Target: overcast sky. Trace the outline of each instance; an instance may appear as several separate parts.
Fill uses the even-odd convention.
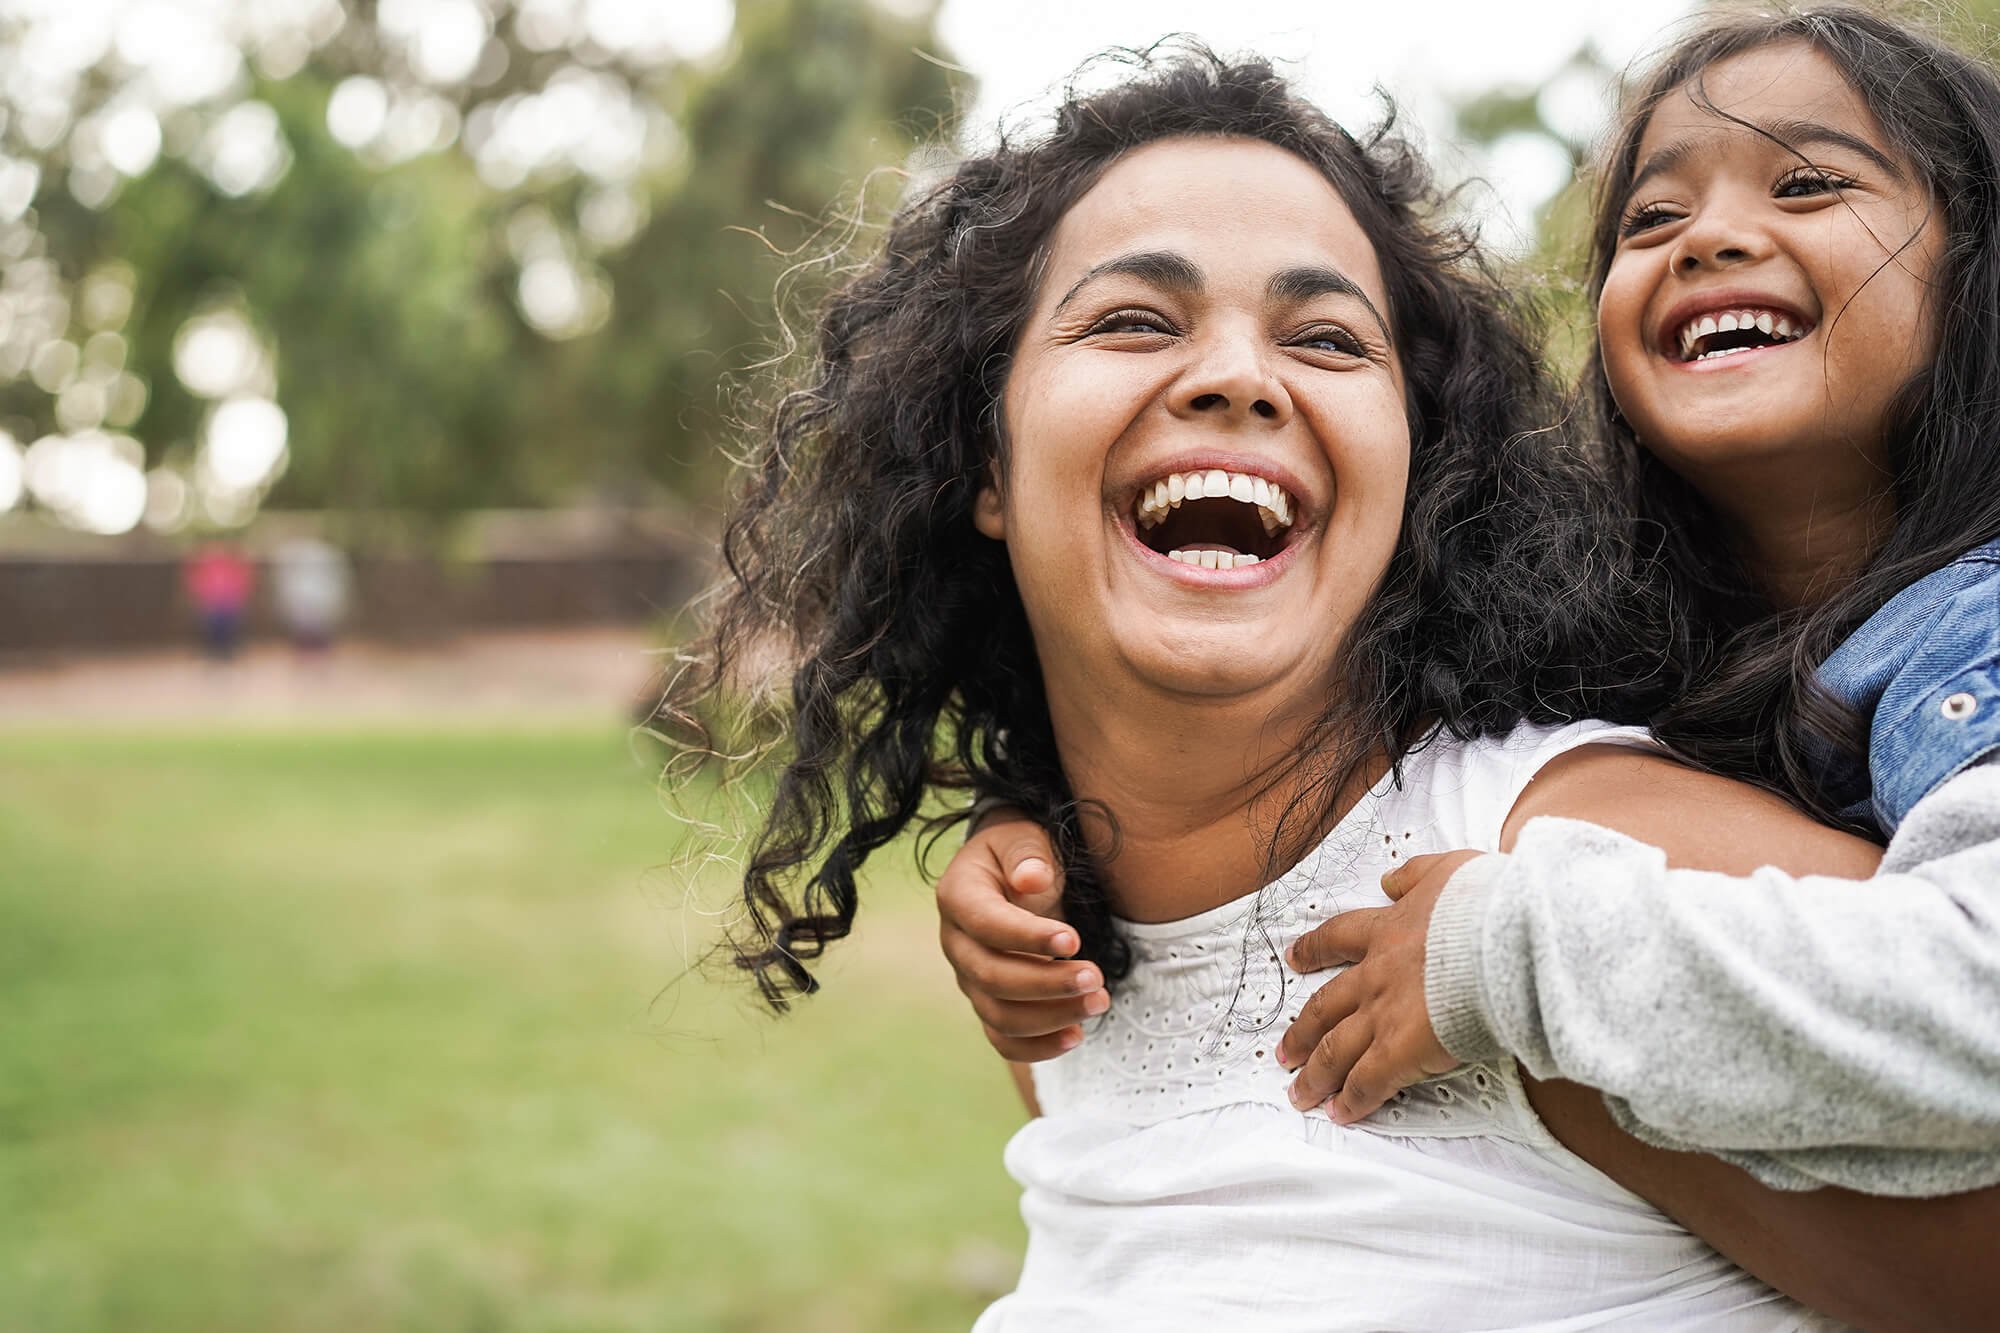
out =
[[[1375,118],[1369,91],[1378,83],[1395,96],[1409,117],[1424,127],[1441,169],[1454,176],[1475,175],[1488,179],[1509,211],[1524,217],[1567,177],[1567,165],[1543,143],[1507,142],[1493,155],[1465,156],[1440,138],[1451,99],[1500,86],[1536,87],[1546,82],[1587,39],[1616,68],[1655,47],[1692,8],[1688,0],[1632,0],[1618,5],[1595,0],[1535,0],[1530,4],[1499,4],[1489,0],[1406,0],[1388,5],[1344,6],[1296,0],[945,0],[940,32],[955,58],[980,78],[980,91],[968,125],[975,138],[1003,116],[1011,120],[1050,105],[1050,91],[1093,52],[1113,45],[1140,46],[1172,32],[1190,32],[1226,53],[1255,52],[1283,62],[1305,92],[1350,126],[1361,127]],[[1543,106],[1548,115],[1586,123],[1602,118],[1602,89],[1591,86],[1557,87]]]

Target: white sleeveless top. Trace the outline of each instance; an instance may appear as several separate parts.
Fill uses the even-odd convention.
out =
[[[1041,1114],[1011,1139],[1005,1165],[1022,1186],[1029,1245],[1018,1289],[987,1310],[974,1333],[1026,1330],[1314,1330],[1661,1329],[1780,1330],[1836,1328],[1743,1272],[1676,1223],[1562,1147],[1537,1120],[1512,1061],[1470,1066],[1406,1090],[1368,1119],[1349,1128],[1291,1108],[1272,1047],[1308,997],[1335,974],[1296,975],[1282,961],[1285,945],[1312,926],[1348,909],[1386,905],[1379,878],[1410,856],[1461,848],[1495,851],[1507,815],[1534,772],[1559,754],[1585,743],[1648,744],[1644,731],[1591,722],[1520,728],[1503,738],[1464,743],[1441,736],[1406,760],[1402,786],[1385,777],[1302,863],[1261,892],[1175,923],[1120,923],[1133,946],[1133,969],[1075,1051],[1033,1067]]]

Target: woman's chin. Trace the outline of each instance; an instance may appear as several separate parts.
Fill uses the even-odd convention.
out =
[[[1273,635],[1254,626],[1194,626],[1178,632],[1125,641],[1121,647],[1132,681],[1150,695],[1188,696],[1219,705],[1234,699],[1269,699],[1290,680],[1325,680],[1324,664],[1316,673],[1301,669],[1307,664],[1273,651]]]

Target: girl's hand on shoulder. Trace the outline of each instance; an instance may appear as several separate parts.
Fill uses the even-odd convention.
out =
[[[1002,809],[988,816],[953,858],[936,886],[941,947],[995,1050],[1009,1061],[1030,1063],[1058,1056],[1082,1040],[1081,1020],[1109,1008],[1100,970],[1091,963],[1070,961],[1080,945],[1076,932],[1060,920],[1061,878],[1046,831],[1016,811]]]
[[[1347,961],[1354,964],[1312,996],[1277,1045],[1279,1064],[1297,1072],[1290,1093],[1293,1104],[1303,1111],[1331,1101],[1328,1112],[1337,1123],[1351,1123],[1372,1113],[1400,1089],[1459,1065],[1435,1037],[1425,998],[1424,972],[1427,930],[1438,896],[1454,871],[1480,853],[1463,851],[1413,857],[1383,879],[1383,890],[1394,902],[1387,908],[1349,910],[1296,939],[1289,952],[1290,966],[1304,974]]]

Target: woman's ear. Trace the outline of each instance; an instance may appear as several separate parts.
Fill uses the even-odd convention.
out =
[[[996,541],[1004,541],[1006,537],[1004,506],[996,483],[989,479],[976,496],[974,510],[974,525],[980,533]]]

